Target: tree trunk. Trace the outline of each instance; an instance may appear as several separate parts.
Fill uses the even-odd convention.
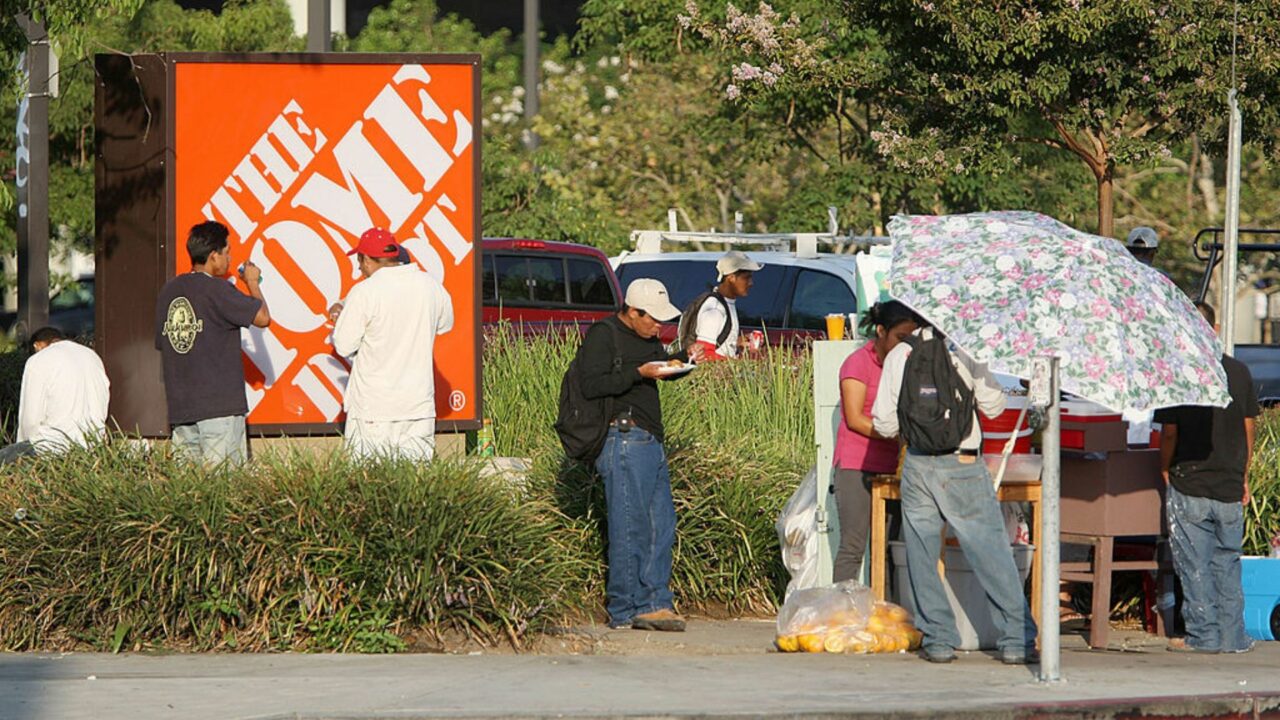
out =
[[[1113,178],[1109,172],[1097,179],[1098,224],[1097,235],[1104,237],[1113,237],[1114,204],[1113,191]]]

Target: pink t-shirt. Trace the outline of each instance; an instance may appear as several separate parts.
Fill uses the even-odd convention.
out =
[[[838,425],[833,462],[837,468],[859,470],[878,473],[891,473],[896,469],[900,446],[896,440],[873,439],[851,430],[844,421],[843,406],[838,407],[841,421]],[[866,396],[862,413],[869,417],[877,394],[883,367],[876,357],[873,340],[852,353],[841,366],[839,376],[841,383],[846,379],[858,380],[866,385]]]

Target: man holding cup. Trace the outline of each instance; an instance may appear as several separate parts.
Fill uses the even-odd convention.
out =
[[[186,244],[192,270],[168,281],[159,294],[155,314],[155,346],[162,354],[164,381],[172,443],[180,453],[212,465],[227,462],[240,465],[247,460],[246,417],[248,411],[241,351],[241,328],[269,326],[270,315],[260,288],[261,270],[248,260],[241,266],[239,274],[249,292],[246,296],[225,279],[232,266],[228,227],[210,220],[191,227]]]

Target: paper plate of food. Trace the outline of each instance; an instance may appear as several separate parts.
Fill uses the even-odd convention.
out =
[[[677,359],[673,359],[665,361],[654,361],[647,364],[652,365],[660,366],[659,374],[665,377],[682,375],[691,371],[697,367],[696,364],[684,362]]]

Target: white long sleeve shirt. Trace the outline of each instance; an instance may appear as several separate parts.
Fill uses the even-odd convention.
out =
[[[109,400],[109,382],[102,361],[92,349],[70,340],[53,342],[30,357],[25,364],[20,394],[17,440],[31,442],[39,453],[64,451],[72,445],[87,446],[90,439],[100,437],[104,434]]]
[[[451,298],[440,282],[414,265],[383,267],[353,288],[348,295],[333,332],[333,347],[339,354],[353,359],[353,366],[347,387],[344,405],[349,418],[371,421],[396,421],[436,418],[434,387],[434,347],[436,336],[452,330],[454,319]]]
[[[1005,409],[1006,397],[1001,387],[984,363],[978,363],[957,347],[951,347],[951,359],[963,382],[974,390],[976,409],[971,431],[961,445],[961,450],[976,450],[981,447],[982,435],[976,412],[980,412],[988,418],[994,418]],[[895,437],[899,434],[898,402],[906,361],[912,350],[908,343],[902,341],[886,356],[876,398],[872,408],[873,428],[884,437]],[[914,333],[925,340],[932,337],[932,329],[925,328]]]

